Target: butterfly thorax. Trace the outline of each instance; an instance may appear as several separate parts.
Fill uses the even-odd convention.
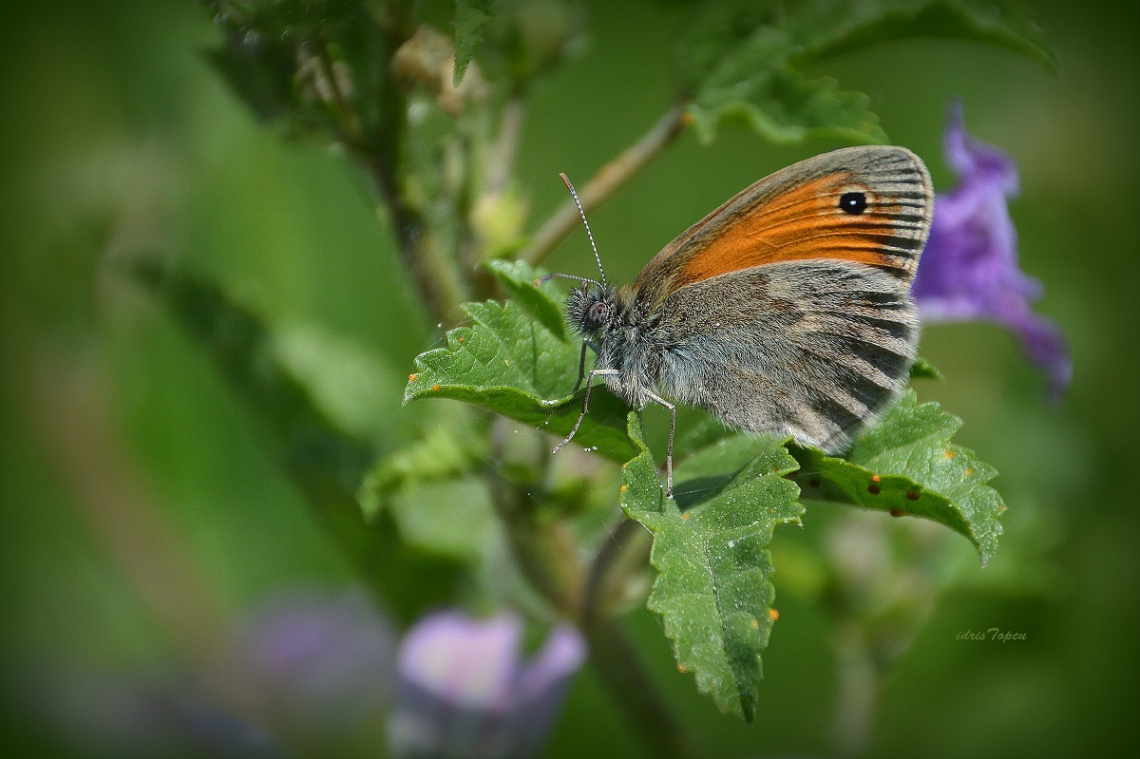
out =
[[[645,302],[638,302],[629,286],[617,289],[594,284],[577,287],[571,292],[566,305],[567,320],[597,354],[595,368],[617,371],[603,376],[609,389],[635,408],[642,408],[649,399],[647,393],[655,392],[661,367],[661,349],[657,344],[654,315],[640,312],[646,308]]]

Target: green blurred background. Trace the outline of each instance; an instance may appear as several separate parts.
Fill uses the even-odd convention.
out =
[[[229,619],[273,591],[350,583],[351,570],[259,441],[255,420],[177,327],[125,277],[116,263],[141,250],[160,254],[212,279],[276,328],[335,336],[388,370],[360,392],[386,427],[400,425],[399,389],[415,355],[439,339],[412,298],[366,181],[336,153],[288,140],[258,125],[209,67],[203,51],[219,40],[206,10],[190,1],[110,0],[102,3],[6,3],[0,28],[0,167],[3,171],[2,406],[3,527],[0,560],[5,615],[0,656],[7,706],[24,701],[28,662],[132,672],[193,658]],[[1075,755],[1132,745],[1139,710],[1140,515],[1125,485],[1135,473],[1137,278],[1139,27],[1135,7],[1057,2],[1034,6],[1060,55],[1059,77],[1026,59],[980,45],[934,41],[897,44],[843,59],[824,72],[869,94],[889,136],[924,156],[940,189],[953,182],[941,159],[940,139],[947,105],[961,97],[971,133],[1012,153],[1020,164],[1023,195],[1012,204],[1024,270],[1048,288],[1037,308],[1060,323],[1071,341],[1075,369],[1072,390],[1059,406],[1045,403],[1042,377],[1024,362],[1012,335],[988,325],[934,326],[924,334],[921,352],[945,373],[946,382],[920,384],[920,399],[940,401],[966,423],[958,439],[1002,472],[994,483],[1009,504],[1002,547],[984,571],[963,540],[945,595],[888,683],[870,744],[874,755],[921,756]],[[668,49],[673,14],[640,1],[588,4],[587,47],[534,90],[518,166],[536,224],[564,201],[559,170],[582,181],[645,131],[669,104]],[[646,660],[683,713],[725,754],[825,753],[835,675],[826,619],[808,598],[783,589],[777,573],[779,620],[768,649],[757,725],[749,729],[718,713],[675,668],[656,621],[643,611],[629,622]],[[613,280],[625,281],[686,225],[759,176],[836,144],[772,147],[740,129],[728,129],[709,147],[687,134],[590,220]],[[587,670],[576,682],[548,755],[615,755],[639,749]],[[548,262],[551,269],[589,274],[592,264],[578,232]],[[1025,634],[1026,641],[1001,643],[957,640],[960,631],[993,628]],[[146,585],[155,560],[178,581],[166,588]]]

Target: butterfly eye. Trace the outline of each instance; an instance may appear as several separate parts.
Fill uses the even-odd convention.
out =
[[[609,304],[599,301],[592,304],[587,311],[587,320],[592,324],[599,325],[603,324],[608,316],[609,310]]]
[[[867,209],[867,201],[864,193],[860,192],[847,192],[840,197],[839,204],[840,209],[849,214],[856,215],[861,214]]]

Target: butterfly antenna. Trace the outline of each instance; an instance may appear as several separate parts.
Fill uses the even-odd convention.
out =
[[[534,283],[540,285],[553,279],[568,279],[587,284],[601,285],[602,284],[592,279],[575,275],[555,272],[551,272],[539,277]]]
[[[601,276],[601,283],[604,289],[608,286],[606,278],[598,250],[591,231],[583,208],[576,191],[573,185],[565,173],[560,173],[560,176],[570,193],[578,210],[588,236],[590,244],[597,262]]]

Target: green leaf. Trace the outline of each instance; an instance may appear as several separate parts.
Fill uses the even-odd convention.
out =
[[[540,273],[521,261],[494,260],[483,264],[503,286],[513,300],[520,304],[549,331],[561,340],[568,341],[570,337],[567,331],[561,305],[562,295],[552,281],[540,285],[536,283]]]
[[[358,493],[361,508],[370,522],[375,522],[385,513],[390,514],[404,542],[428,553],[470,563],[488,555],[493,539],[498,538],[498,524],[486,479],[478,474],[488,455],[486,429],[475,423],[467,409],[447,404],[435,423],[427,422],[420,436],[401,449],[379,461],[364,479]]]
[[[495,0],[457,0],[454,20],[455,36],[455,64],[453,78],[453,85],[458,87],[473,56],[475,45],[480,41],[483,25],[494,16],[492,9]]]
[[[624,467],[621,503],[626,514],[653,532],[651,562],[658,572],[647,606],[661,616],[681,671],[694,672],[699,690],[710,695],[720,709],[753,722],[762,672],[760,654],[767,644],[774,617],[769,544],[776,524],[798,523],[804,508],[797,502],[798,488],[783,476],[795,470],[796,462],[777,441],[740,436],[722,440],[683,462],[676,470],[676,500],[663,498],[657,467],[643,441],[639,414],[629,414],[629,434],[640,453]]]
[[[371,124],[377,115],[375,95],[378,74],[387,75],[387,62],[382,49],[382,31],[361,0],[277,0],[255,3],[220,0],[210,3],[215,23],[224,33],[223,43],[205,54],[240,99],[249,105],[259,119],[274,123],[291,137],[308,136],[339,141],[344,137],[346,111],[365,124]]]
[[[887,142],[887,136],[879,126],[877,116],[871,111],[869,98],[861,93],[840,90],[835,80],[825,77],[806,77],[789,65],[787,60],[794,50],[792,39],[780,30],[762,27],[729,50],[703,75],[688,110],[699,138],[707,142],[713,139],[720,124],[730,120],[741,121],[772,142],[791,144],[818,137],[838,138],[863,143]]]
[[[465,413],[454,413],[455,409],[449,409],[438,424],[428,425],[420,437],[396,452],[379,460],[364,479],[358,495],[364,513],[371,519],[383,508],[389,496],[418,482],[447,480],[465,476],[485,460],[487,453],[486,441],[469,422]]]
[[[520,264],[513,266],[491,267],[498,277],[513,282],[514,289],[525,290],[524,302],[530,301],[527,310],[514,301],[464,304],[461,308],[474,324],[451,329],[446,336],[446,346],[420,354],[415,360],[415,370],[405,387],[404,402],[425,398],[451,398],[479,406],[558,435],[567,435],[581,412],[581,395],[570,395],[576,381],[581,345],[566,339],[564,325],[560,335],[529,314],[558,309],[552,289],[523,285],[536,279],[536,272]],[[637,453],[625,432],[625,418],[628,407],[597,383],[590,397],[590,407],[573,442],[617,461],[626,461]]]
[[[943,380],[944,376],[938,368],[928,361],[921,357],[916,358],[910,369],[909,376],[910,380],[921,379],[926,379]]]
[[[267,122],[288,116],[294,106],[293,78],[295,73],[295,55],[290,46],[272,38],[258,45],[251,44],[235,34],[230,37],[225,45],[206,51],[207,58],[237,97],[249,107],[258,120]]]
[[[678,92],[689,101],[688,111],[700,139],[711,141],[721,123],[737,119],[773,142],[796,143],[812,137],[830,137],[859,142],[885,142],[887,138],[863,93],[842,91],[834,80],[807,74],[809,68],[827,59],[893,40],[921,37],[980,41],[1033,57],[1055,70],[1055,54],[1029,16],[1010,4],[967,0],[861,0],[808,0],[791,4],[765,4],[741,0],[699,4],[674,46],[673,64]]]
[[[983,566],[994,555],[1002,528],[999,520],[1006,507],[997,491],[985,484],[997,474],[993,468],[978,460],[973,452],[949,442],[962,422],[944,411],[935,403],[918,404],[911,389],[887,412],[882,421],[857,440],[845,459],[830,457],[817,450],[793,446],[790,450],[801,466],[795,478],[803,490],[804,499],[835,501],[885,511],[897,516],[913,515],[927,518],[947,526],[968,538],[979,552]]]
[[[275,35],[294,33],[307,33],[315,29],[329,27],[343,22],[358,14],[364,0],[260,0],[253,2],[237,0],[216,0],[208,4],[215,13],[215,22],[228,26],[233,26]]]
[[[339,430],[282,358],[280,345],[268,326],[257,316],[233,300],[217,285],[156,261],[147,261],[136,264],[135,275],[160,301],[189,336],[217,366],[239,395],[247,401],[274,433],[273,440],[289,472],[307,486],[322,491],[343,487],[350,497],[372,457],[368,446]]]
[[[459,569],[401,544],[383,521],[366,521],[354,492],[374,453],[369,446],[339,430],[281,359],[280,349],[268,325],[230,297],[217,285],[155,260],[136,263],[133,273],[218,370],[251,411],[268,452],[279,460],[283,470],[308,500],[314,512],[369,585],[401,619],[411,622],[430,606],[451,598]],[[410,593],[407,576],[423,578]]]
[[[417,482],[394,493],[390,498],[389,505],[402,538],[409,544],[431,553],[470,562],[486,557],[497,536],[499,524],[494,510],[491,493],[486,479],[475,474],[446,480]]]
[[[348,339],[311,324],[304,324],[276,330],[272,336],[273,359],[306,389],[315,404],[338,429],[363,440],[391,441],[394,430],[387,411],[399,392],[398,376],[381,356]]]
[[[863,0],[856,4],[844,0],[816,0],[797,4],[794,22],[800,31],[797,35],[802,41],[802,50],[796,57],[797,64],[815,62],[887,42],[910,38],[929,38],[971,40],[990,44],[1037,60],[1055,72],[1057,68],[1056,54],[1024,4],[989,0],[930,0],[923,2],[908,0]]]
[[[582,50],[585,42],[583,32],[589,11],[585,3],[562,0],[495,0],[495,19],[483,27],[485,46],[480,62],[485,68],[489,80],[504,83],[511,92],[522,92],[530,89],[530,85]]]

